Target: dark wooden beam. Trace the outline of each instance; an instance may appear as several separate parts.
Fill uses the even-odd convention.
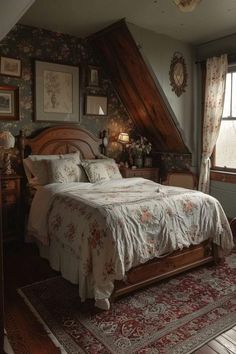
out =
[[[181,135],[162,96],[157,87],[155,82],[146,65],[133,38],[130,33],[124,20],[123,20],[95,34],[88,38],[89,41],[97,51],[109,72],[113,83],[125,107],[141,133],[149,138],[157,151],[186,153],[188,150],[184,143]]]

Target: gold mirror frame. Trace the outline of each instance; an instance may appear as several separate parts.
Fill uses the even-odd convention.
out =
[[[174,91],[178,97],[184,92],[187,85],[187,77],[188,77],[185,60],[184,59],[181,53],[176,52],[173,56],[170,67],[170,69],[169,73],[170,83],[172,87],[172,91]]]

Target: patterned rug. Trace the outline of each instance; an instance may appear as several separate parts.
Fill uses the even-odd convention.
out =
[[[145,354],[161,354],[165,353],[184,354],[192,352],[222,332],[236,325],[236,254],[227,258],[225,263],[221,265],[198,268],[122,298],[113,304],[111,310],[104,312],[95,309],[89,304],[81,304],[78,299],[78,288],[59,277],[51,279],[22,288],[20,293],[39,319],[44,322],[45,328],[50,332],[54,342],[60,344],[63,353],[122,354],[128,353]]]

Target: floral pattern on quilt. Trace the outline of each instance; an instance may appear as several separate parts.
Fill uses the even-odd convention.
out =
[[[79,289],[82,300],[88,297],[88,289],[86,284],[92,284],[92,291],[95,299],[109,298],[113,290],[114,280],[124,279],[126,271],[132,267],[152,259],[193,244],[197,244],[209,238],[226,251],[230,250],[232,246],[232,235],[225,215],[218,201],[214,198],[199,192],[173,187],[162,186],[155,183],[138,178],[139,179],[124,179],[119,181],[107,181],[84,188],[80,188],[69,191],[57,193],[48,212],[48,235],[63,247],[69,248],[78,258],[80,273],[80,285]]]

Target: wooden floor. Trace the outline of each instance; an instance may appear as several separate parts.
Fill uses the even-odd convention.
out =
[[[39,322],[37,321],[15,290],[18,288],[59,274],[51,270],[47,262],[39,258],[36,248],[31,245],[24,245],[13,245],[5,247],[4,265],[5,285],[5,322],[9,338],[12,344],[16,354],[57,354],[61,351],[52,343],[47,334]],[[195,354],[236,354],[236,327],[219,336],[195,352]]]

